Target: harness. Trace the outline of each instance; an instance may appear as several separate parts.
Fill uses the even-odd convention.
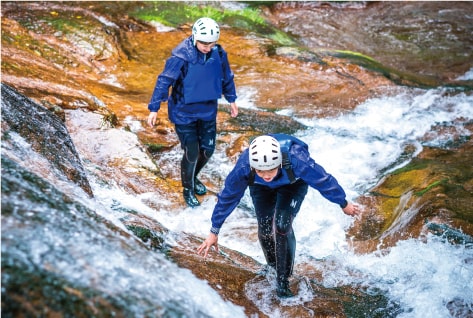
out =
[[[192,63],[188,62],[187,67],[187,72],[183,80],[183,95],[185,104],[190,104],[208,101],[211,100],[216,100],[221,97],[222,93],[223,72],[222,63],[218,49],[216,49],[211,51],[205,63]]]
[[[268,134],[276,139],[280,144],[282,159],[281,167],[285,170],[291,185],[299,179],[295,177],[293,170],[292,164],[290,159],[289,152],[293,144],[297,144],[300,145],[306,149],[308,149],[308,145],[304,142],[295,137],[289,135],[283,134]],[[255,169],[251,168],[249,179],[249,185],[253,185],[256,173]]]

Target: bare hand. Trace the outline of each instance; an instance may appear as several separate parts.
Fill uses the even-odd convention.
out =
[[[355,216],[360,214],[361,212],[360,208],[358,206],[351,203],[348,203],[346,207],[342,209],[345,214],[351,216]]]
[[[208,255],[209,251],[212,246],[214,246],[217,253],[218,251],[218,236],[212,233],[210,233],[207,238],[199,247],[197,251],[197,252],[199,255],[203,254],[204,260]]]
[[[231,112],[231,117],[237,117],[238,113],[238,108],[235,102],[231,103],[230,102]]]
[[[157,112],[150,112],[150,113],[147,120],[149,126],[152,127],[155,125],[157,118]]]

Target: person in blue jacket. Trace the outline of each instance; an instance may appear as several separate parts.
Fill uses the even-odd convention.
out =
[[[294,296],[289,288],[289,278],[292,274],[295,252],[296,242],[292,226],[293,220],[299,211],[309,186],[319,191],[323,197],[332,202],[339,205],[345,214],[352,216],[358,215],[360,211],[358,206],[347,202],[345,192],[334,177],[328,173],[310,157],[306,144],[294,137],[283,134],[259,136],[251,142],[249,148],[242,153],[233,169],[226,178],[224,188],[217,196],[218,200],[211,218],[212,226],[209,234],[205,241],[198,247],[197,253],[207,257],[212,245],[218,253],[218,235],[221,227],[226,219],[239,203],[247,187],[249,188],[258,224],[258,236],[267,264],[276,270],[277,282],[277,295],[282,298]]]
[[[216,121],[218,105],[218,99],[223,95],[230,104],[232,118],[239,114],[235,101],[237,97],[234,80],[234,75],[230,67],[226,51],[216,43],[220,35],[219,25],[213,19],[202,17],[195,22],[192,29],[192,35],[185,39],[173,49],[171,55],[167,60],[163,71],[158,77],[148,108],[150,112],[147,122],[150,127],[155,125],[160,104],[167,101],[169,118],[174,125],[184,153],[181,162],[181,178],[184,199],[188,206],[193,207],[200,205],[195,195],[204,195],[207,191],[205,185],[196,177],[207,163],[215,150],[216,134]],[[171,86],[171,94],[168,93]]]

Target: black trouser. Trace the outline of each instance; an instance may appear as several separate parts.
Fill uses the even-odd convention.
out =
[[[212,155],[215,149],[216,133],[216,120],[208,121],[197,120],[197,121],[184,125],[175,125],[176,131],[180,141],[181,147],[185,152],[181,161],[181,177],[182,187],[194,190],[194,180],[198,174],[208,161]]]
[[[296,244],[295,236],[292,227],[293,220],[299,211],[303,200],[308,190],[308,185],[300,179],[293,184],[274,189],[261,185],[253,185],[249,187],[255,210],[258,223],[258,237],[268,264],[276,269],[277,275],[278,283],[286,282],[292,273],[294,261]]]

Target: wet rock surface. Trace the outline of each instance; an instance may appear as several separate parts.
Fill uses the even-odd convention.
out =
[[[183,24],[169,33],[157,32],[150,24],[124,14],[135,10],[133,3],[2,2],[2,84],[2,110],[2,226],[20,200],[31,207],[38,203],[26,200],[29,192],[25,185],[12,181],[17,170],[26,178],[37,180],[31,187],[44,190],[44,201],[65,201],[58,209],[68,210],[75,203],[74,197],[55,192],[55,187],[43,180],[71,180],[87,194],[93,194],[79,157],[89,166],[94,166],[96,178],[117,184],[134,195],[154,191],[158,197],[147,199],[147,205],[158,210],[164,206],[158,196],[163,195],[176,208],[183,206],[179,177],[154,168],[150,158],[157,160],[178,144],[164,104],[157,127],[146,127],[147,105],[156,79],[171,49],[182,39],[190,34],[190,24]],[[384,65],[376,63],[370,67],[349,55],[337,55],[328,44],[331,37],[309,37],[296,21],[309,12],[323,15],[329,9],[335,21],[348,14],[353,24],[361,23],[359,17],[383,17],[397,9],[394,3],[375,3],[346,10],[325,4],[314,7],[286,2],[263,10],[274,24],[303,40],[305,47],[288,47],[263,37],[255,30],[247,32],[224,25],[221,43],[229,53],[238,86],[252,88],[258,111],[242,109],[239,118],[231,119],[227,106],[222,105],[218,120],[219,143],[228,145],[226,155],[235,160],[251,136],[269,130],[290,133],[305,128],[292,117],[325,117],[347,112],[369,98],[396,92],[398,83],[418,87],[442,84],[457,85],[464,91],[471,89],[471,81],[458,83],[454,79],[472,67],[461,56],[436,74],[420,70],[439,70],[423,60],[405,60],[416,49],[413,45],[390,61],[387,46],[361,52],[374,57]],[[381,247],[387,248],[408,237],[421,237],[428,232],[444,236],[456,245],[471,242],[473,229],[472,141],[458,135],[448,149],[427,148],[407,166],[387,175],[359,201],[366,210],[361,220],[347,234],[358,253],[367,253]],[[176,246],[163,246],[166,229],[153,220],[135,211],[121,221],[131,232],[150,246],[146,253],[163,253],[181,267],[188,268],[198,277],[207,281],[225,299],[244,308],[247,315],[267,316],[259,307],[245,296],[245,292],[257,292],[259,286],[271,287],[268,279],[257,274],[261,264],[240,253],[223,248],[221,253],[204,262],[194,251],[202,239],[183,235]],[[7,285],[6,293],[2,288],[2,314],[27,313],[34,315],[66,315],[79,312],[96,315],[113,311],[126,317],[126,307],[116,300],[98,295],[93,289],[81,289],[44,268],[36,273],[15,263],[2,247],[2,283]],[[274,306],[281,306],[281,313],[293,317],[357,317],[375,308],[385,308],[384,317],[395,316],[399,310],[396,304],[389,304],[382,294],[374,295],[350,286],[332,289],[321,286],[321,271],[306,264],[298,266],[290,288],[303,290],[307,298],[302,298],[297,306],[287,306],[276,299],[271,300]],[[23,137],[46,163],[38,167],[39,177],[21,169],[22,150],[9,144],[8,135],[14,132]],[[101,153],[113,139],[105,136],[117,133],[133,139],[139,152],[137,161],[124,162],[118,154]],[[471,51],[471,37],[461,40],[465,23],[449,21],[440,24],[453,26],[459,39],[459,50]],[[358,45],[340,39],[344,50],[361,51],[359,47],[369,47],[361,31]],[[79,109],[86,111],[85,118],[93,125],[83,126],[73,111]],[[405,222],[399,222],[404,212],[419,206],[418,212]],[[427,17],[442,5],[423,3]],[[214,195],[221,179],[210,185],[209,196]],[[49,303],[49,293],[60,293],[61,297]],[[421,76],[407,76],[406,71],[419,71]],[[2,244],[14,244],[15,239],[5,240],[2,232]],[[471,9],[471,3],[464,2],[459,9]],[[134,122],[139,122],[144,129],[133,129]],[[464,123],[465,130],[472,131],[471,123]],[[444,63],[448,58],[446,53],[437,63]],[[90,299],[100,305],[90,307]],[[291,115],[279,115],[282,109]],[[327,20],[313,20],[331,25]],[[418,47],[429,45],[424,40]],[[345,25],[337,30],[348,30]],[[74,190],[61,190],[69,194]],[[128,235],[117,230],[120,236]]]
[[[2,98],[2,148],[9,145],[13,153],[17,152],[13,149],[19,146],[9,142],[14,136],[11,134],[16,134],[22,137],[31,147],[48,161],[52,167],[45,167],[45,174],[50,173],[55,169],[59,170],[60,177],[64,176],[69,180],[74,182],[88,194],[92,196],[93,194],[74,144],[64,124],[60,118],[45,108],[37,104],[30,99],[20,94],[10,87],[2,84],[1,88]],[[30,158],[25,158],[20,156],[14,159],[21,161],[34,160]]]

